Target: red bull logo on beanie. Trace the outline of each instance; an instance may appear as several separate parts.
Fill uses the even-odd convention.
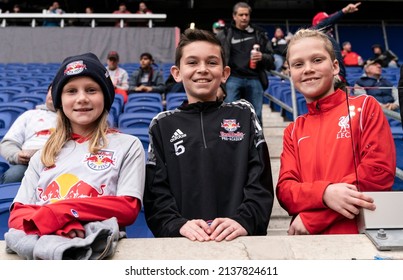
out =
[[[88,154],[85,159],[84,162],[86,162],[88,167],[93,170],[103,170],[107,169],[111,166],[114,166],[115,162],[115,160],[113,157],[115,152],[102,150],[95,154]]]
[[[86,65],[84,64],[82,60],[78,60],[80,61],[75,61],[70,63],[66,65],[66,67],[64,71],[64,75],[75,75],[80,73],[86,69]]]

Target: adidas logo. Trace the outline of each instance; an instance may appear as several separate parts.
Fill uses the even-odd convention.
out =
[[[170,141],[171,143],[182,138],[186,137],[187,135],[183,133],[180,129],[177,129],[172,136]]]

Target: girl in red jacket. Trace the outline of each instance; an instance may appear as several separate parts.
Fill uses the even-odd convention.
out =
[[[345,234],[358,233],[356,219],[361,207],[375,211],[373,199],[361,192],[372,191],[390,191],[394,182],[396,163],[395,147],[388,122],[380,106],[374,98],[366,95],[358,96],[348,96],[342,89],[335,90],[334,82],[339,72],[339,66],[331,43],[325,34],[318,30],[301,29],[294,35],[289,44],[286,58],[290,68],[290,76],[297,90],[303,94],[307,102],[308,113],[299,117],[285,129],[279,179],[276,189],[277,197],[282,207],[293,217],[288,233],[292,235],[303,234]]]

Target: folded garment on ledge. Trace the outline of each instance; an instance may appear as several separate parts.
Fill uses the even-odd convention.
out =
[[[85,238],[68,238],[56,235],[45,235],[40,237],[36,235],[27,235],[23,230],[11,229],[5,234],[6,248],[7,253],[15,253],[24,258],[30,260],[89,260],[94,260],[103,259],[112,256],[116,251],[117,244],[120,239],[126,237],[126,233],[119,231],[117,220],[115,217],[103,221],[86,223],[85,227]]]

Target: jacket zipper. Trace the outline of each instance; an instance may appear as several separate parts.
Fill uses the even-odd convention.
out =
[[[203,140],[204,148],[207,148],[205,136],[204,130],[203,117],[203,112],[200,112],[200,116],[201,130]]]

